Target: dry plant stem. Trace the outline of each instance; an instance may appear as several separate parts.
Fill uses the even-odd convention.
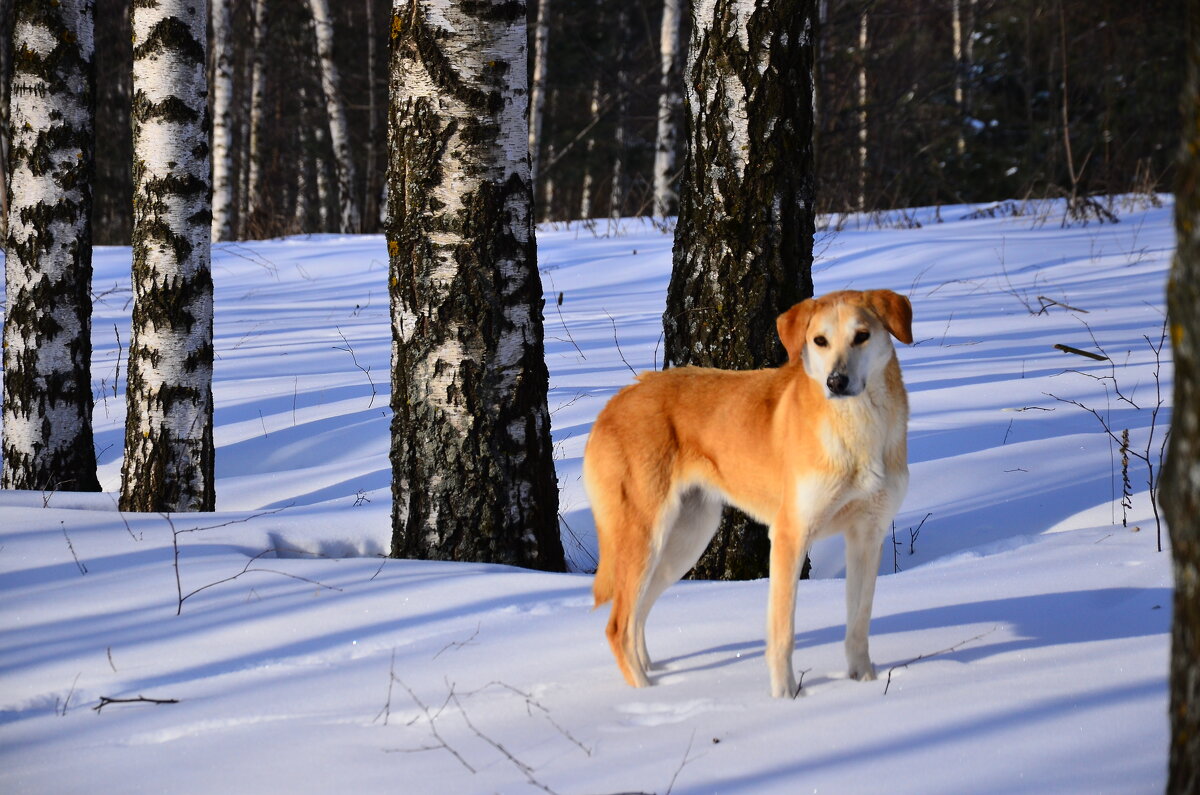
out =
[[[617,334],[617,329],[615,320],[611,314],[605,311],[612,325],[614,342],[621,360],[630,371],[632,373],[636,376],[637,374],[636,370],[632,367],[626,359],[620,346]]]
[[[368,405],[368,409],[372,408],[377,392],[375,385],[370,375],[370,368],[364,368],[358,361],[355,353],[349,341],[339,327],[335,328],[345,344],[345,347],[335,346],[331,346],[337,350],[341,350],[349,353],[352,359],[354,366],[362,372],[367,379],[371,390],[371,397]]]
[[[987,631],[948,647],[937,651],[922,654],[905,662],[897,664],[889,668],[883,693],[885,695],[887,694],[891,683],[893,672],[899,669],[906,669],[912,664],[919,661],[955,651],[968,644],[981,639],[994,632],[1000,627],[998,625]]]
[[[1162,552],[1162,522],[1157,497],[1157,473],[1155,460],[1151,454],[1157,429],[1158,415],[1164,405],[1161,381],[1161,356],[1167,333],[1167,324],[1165,318],[1157,344],[1147,336],[1143,336],[1155,357],[1153,375],[1155,390],[1155,403],[1150,412],[1150,424],[1145,447],[1142,451],[1125,446],[1126,451],[1142,462],[1146,469],[1151,506],[1155,522],[1157,551]],[[1118,400],[1127,404],[1136,410],[1143,409],[1132,398],[1123,392],[1117,379],[1115,363],[1105,354],[1110,364],[1110,373],[1106,376],[1098,376],[1080,371],[1072,371],[1096,380],[1111,382]],[[1106,419],[1095,409],[1075,400],[1063,398],[1047,393],[1050,398],[1076,406],[1094,416],[1107,436],[1119,446],[1123,441],[1113,430]],[[1159,447],[1157,465],[1161,468],[1170,434],[1169,427]],[[1104,354],[1103,350],[1092,334],[1093,343]],[[1090,334],[1092,328],[1084,323]]]
[[[437,652],[431,659],[436,660],[440,655],[449,650],[454,649],[458,649],[469,645],[473,645],[472,642],[479,634],[481,627],[481,621],[477,625],[473,633],[463,641],[453,641],[449,643]]]
[[[312,584],[322,589],[339,591],[343,589],[290,573],[273,569],[259,568],[250,568],[255,562],[266,555],[280,551],[276,548],[266,549],[252,557],[241,572],[208,584],[184,594],[182,588],[179,563],[180,551],[178,540],[180,535],[225,527],[248,522],[257,518],[278,513],[290,507],[291,503],[273,510],[261,512],[250,516],[203,527],[197,527],[180,530],[176,528],[170,513],[160,513],[161,517],[166,521],[172,533],[173,561],[177,590],[177,616],[181,615],[183,602],[195,595],[212,587],[232,581],[246,574],[259,572],[274,574]]]
[[[586,360],[585,354],[576,343],[567,326],[561,310],[564,298],[564,293],[560,291],[557,296],[556,304],[556,308],[560,321],[565,333],[567,334],[568,340],[579,354],[581,359]]]
[[[69,550],[81,575],[86,575],[88,570],[85,564],[81,562],[75,551],[71,540],[65,527],[65,523],[60,521],[60,525]]]
[[[670,782],[666,791],[666,795],[670,795],[679,775],[691,759],[689,757],[693,744],[695,735],[695,731],[693,730],[683,756],[679,765],[672,776]]]
[[[408,692],[409,696],[422,712],[437,745],[431,746],[424,746],[413,749],[393,749],[394,751],[407,753],[441,749],[450,753],[467,770],[473,774],[477,772],[475,768],[468,763],[456,749],[449,745],[437,730],[436,721],[449,701],[449,696],[436,713],[432,712],[408,686],[392,673],[392,679]],[[415,718],[409,725],[416,722]],[[453,695],[453,690],[451,690],[451,698]]]
[[[533,768],[526,764],[516,757],[501,744],[479,730],[470,719],[468,715],[451,686],[450,698],[459,709],[461,717],[468,727],[477,737],[493,747],[510,761],[526,778],[530,784],[552,795],[557,794],[533,775]]]

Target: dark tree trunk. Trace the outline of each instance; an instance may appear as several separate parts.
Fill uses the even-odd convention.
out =
[[[4,320],[3,459],[0,488],[99,491],[91,419],[93,404],[90,374],[91,342],[91,224],[94,133],[93,8],[91,0],[65,0],[52,4],[39,0],[19,0],[15,5],[11,99],[12,142],[9,152],[9,219],[6,249],[7,307]]]
[[[664,317],[666,364],[746,369],[780,365],[786,357],[775,331],[775,318],[793,304],[812,295],[811,269],[814,222],[813,124],[811,98],[816,0],[786,0],[768,5],[742,0],[715,0],[707,17],[694,16],[686,82],[686,108],[690,120],[671,278]],[[713,543],[693,571],[693,576],[709,579],[747,579],[767,576],[769,547],[765,528],[729,510]]]
[[[132,337],[129,350],[125,450],[120,507],[129,511],[208,511],[214,509],[212,411],[213,314],[210,263],[211,196],[205,45],[205,0],[158,0],[153,4],[139,3],[134,6],[134,99],[133,103],[134,195]]]
[[[393,344],[392,388],[393,556],[496,562],[554,570],[564,569],[547,405],[548,376],[543,352],[542,294],[533,237],[528,155],[525,5],[406,0],[393,10],[389,127],[389,216],[387,230],[390,259]]]
[[[1200,792],[1200,11],[1192,5],[1187,26],[1188,77],[1183,95],[1184,134],[1176,196],[1177,251],[1168,285],[1168,304],[1175,371],[1172,427],[1167,461],[1160,480],[1160,501],[1170,529],[1175,579],[1170,701],[1171,741],[1167,792],[1182,795]]]
[[[95,245],[130,245],[132,224],[132,187],[131,160],[132,36],[130,0],[96,0],[96,83],[97,107],[105,110],[96,117],[96,136],[97,140],[93,218],[94,240]]]

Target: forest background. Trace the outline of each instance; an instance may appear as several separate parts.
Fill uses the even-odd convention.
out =
[[[1183,82],[1184,3],[1174,0],[1128,3],[1117,0],[877,0],[853,2],[822,1],[816,71],[818,211],[871,210],[1037,196],[1065,197],[1169,190],[1178,140],[1178,99]],[[241,239],[320,231],[379,232],[386,152],[389,0],[350,0],[330,4],[338,97],[326,96],[310,4],[301,0],[231,0],[232,237]],[[660,99],[666,93],[673,125],[674,177],[682,167],[682,79],[689,23],[686,7],[680,15],[676,69],[664,79],[662,59],[663,0],[546,0],[529,3],[531,76],[540,21],[546,42],[543,121],[535,142],[539,220],[598,219],[655,214],[653,177]],[[132,57],[129,0],[96,0],[97,133],[93,220],[96,244],[129,244],[132,224],[130,103]],[[359,227],[344,229],[329,124],[331,101],[344,107]],[[255,60],[260,63],[261,121],[254,130],[251,120]],[[0,67],[5,87],[11,62],[6,29]],[[7,114],[0,129],[7,147]]]

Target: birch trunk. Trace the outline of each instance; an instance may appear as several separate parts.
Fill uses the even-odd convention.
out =
[[[532,78],[530,98],[530,115],[528,147],[531,161],[530,178],[535,197],[538,189],[539,179],[540,153],[543,135],[543,123],[546,93],[550,0],[538,0],[537,9],[537,19],[534,41],[534,66]]]
[[[616,118],[614,139],[614,156],[612,166],[610,185],[609,214],[610,222],[615,224],[622,216],[624,209],[626,186],[625,162],[627,157],[629,92],[629,53],[625,42],[628,36],[629,21],[627,11],[623,8],[618,11],[616,29],[618,42],[617,49],[616,96]]]
[[[234,230],[235,171],[234,164],[234,58],[232,36],[232,0],[210,0],[213,56],[212,115],[212,211],[211,240],[215,242],[233,239]]]
[[[586,145],[584,170],[581,188],[580,218],[584,220],[593,217],[593,205],[595,186],[595,180],[593,176],[595,154],[595,135],[589,132]],[[592,88],[590,106],[590,123],[594,125],[600,111],[601,88],[599,79],[594,79]]]
[[[1167,291],[1174,369],[1174,408],[1167,461],[1160,480],[1160,500],[1170,530],[1175,582],[1170,677],[1170,708],[1171,738],[1167,792],[1176,795],[1192,795],[1200,790],[1200,12],[1193,7],[1188,15],[1186,49],[1188,68],[1182,104],[1184,137],[1179,163],[1175,215],[1178,244]]]
[[[954,98],[957,115],[956,151],[961,156],[965,150],[965,141],[963,132],[964,116],[963,61],[963,34],[960,5],[962,0],[952,0],[952,45],[954,64]]]
[[[133,280],[134,296],[132,330],[128,362],[127,413],[121,509],[132,511],[206,511],[214,508],[212,413],[213,312],[210,267],[211,190],[207,134],[208,114],[205,69],[205,0],[159,0],[134,5],[133,117],[134,181]]]
[[[664,320],[666,364],[748,369],[781,364],[786,359],[774,322],[780,313],[812,293],[811,272],[815,185],[812,140],[812,78],[816,0],[783,0],[765,5],[751,0],[703,0],[694,12],[684,104],[690,120],[670,283]],[[710,579],[741,579],[767,576],[769,546],[765,528],[730,510],[710,547],[692,573]]]
[[[10,138],[10,112],[9,91],[11,86],[12,62],[12,46],[5,46],[12,42],[12,30],[13,16],[10,0],[6,0],[0,7],[0,239],[7,239],[8,199],[8,163]]]
[[[357,182],[344,103],[340,87],[340,80],[333,53],[333,26],[328,0],[309,0],[309,7],[312,15],[321,84],[325,101],[330,140],[332,144],[336,172],[340,218],[340,231],[344,233],[354,233],[359,231],[361,223],[359,206],[356,197]]]
[[[857,85],[858,89],[858,183],[857,208],[859,212],[866,212],[866,188],[869,150],[868,119],[868,108],[867,55],[869,44],[868,10],[864,9],[860,18],[858,46],[859,64]]]
[[[248,168],[246,198],[244,203],[247,220],[257,219],[263,209],[263,161],[265,154],[263,144],[263,118],[265,102],[265,79],[267,36],[267,0],[253,0],[253,48],[251,73],[248,156]]]
[[[677,196],[673,186],[676,168],[675,154],[678,143],[678,115],[682,105],[680,61],[678,51],[680,32],[680,0],[664,0],[660,40],[660,90],[659,94],[654,167],[654,214],[662,219],[675,213],[677,204]]]
[[[542,290],[536,266],[528,159],[526,6],[521,2],[460,4],[451,0],[396,0],[393,6],[389,133],[389,245],[393,346],[392,382],[393,556],[486,561],[557,570],[564,568],[546,396],[549,382],[543,351]]]
[[[10,210],[5,259],[7,302],[3,335],[3,421],[1,489],[99,491],[91,419],[90,338],[91,228],[94,122],[93,66],[94,22],[92,0],[62,0],[53,6],[40,0],[18,0],[15,5],[12,41],[14,62],[11,86]]]
[[[362,232],[375,231],[374,224],[380,216],[378,200],[381,190],[376,160],[376,141],[378,134],[378,116],[376,100],[377,70],[376,43],[376,29],[374,9],[375,0],[365,0],[366,22],[367,82],[368,106],[368,131],[365,156],[366,168],[363,205],[364,209]]]

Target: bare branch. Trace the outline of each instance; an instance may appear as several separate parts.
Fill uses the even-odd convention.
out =
[[[883,694],[886,695],[891,683],[893,672],[898,669],[910,667],[908,666],[919,661],[955,651],[968,644],[981,639],[994,632],[1000,627],[996,625],[992,629],[943,649],[929,653],[925,653],[904,662],[895,665],[889,668]]]
[[[179,699],[162,699],[148,698],[140,695],[135,698],[120,698],[100,697],[100,702],[92,709],[98,713],[106,706],[113,704],[119,704],[140,703],[156,705],[175,704],[179,703]]]

